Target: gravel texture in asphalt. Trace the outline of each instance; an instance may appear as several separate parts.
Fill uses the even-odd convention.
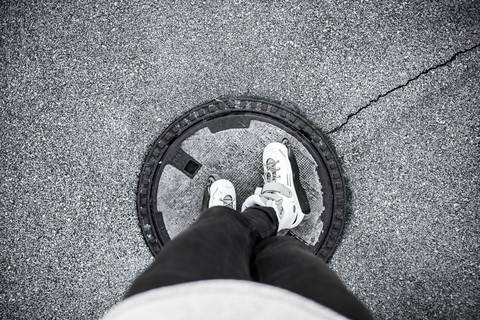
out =
[[[114,2],[80,1],[57,3],[46,1],[1,1],[0,6],[0,136],[1,318],[97,318],[119,300],[131,281],[153,260],[137,225],[135,198],[137,178],[148,145],[176,118],[197,104],[222,96],[258,96],[279,101],[300,112],[328,133],[342,158],[352,194],[351,214],[341,243],[330,264],[348,286],[372,311],[376,318],[455,318],[472,319],[479,314],[479,184],[480,1],[397,2],[314,1],[178,1],[162,3],[118,0]]]

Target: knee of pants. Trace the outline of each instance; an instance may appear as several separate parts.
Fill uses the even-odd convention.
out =
[[[268,238],[259,243],[255,250],[253,262],[254,273],[260,278],[274,278],[274,274],[281,277],[290,275],[309,275],[314,278],[319,277],[324,278],[320,281],[324,283],[332,282],[336,284],[341,281],[334,271],[330,269],[326,263],[321,259],[313,254],[308,247],[294,238],[288,236]]]
[[[264,239],[258,244],[256,248],[256,254],[265,255],[288,255],[292,254],[309,255],[313,256],[308,247],[299,241],[292,237],[288,236],[277,236]]]

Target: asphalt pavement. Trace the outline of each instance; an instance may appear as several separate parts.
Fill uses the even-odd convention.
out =
[[[341,242],[330,262],[350,290],[371,309],[376,319],[475,319],[479,313],[480,195],[479,182],[480,144],[480,1],[380,1],[166,1],[119,1],[112,2],[80,1],[57,3],[46,1],[4,1],[0,3],[0,87],[0,179],[1,319],[59,318],[88,319],[97,318],[120,299],[132,280],[153,260],[137,225],[135,202],[137,178],[149,144],[175,119],[194,106],[218,97],[252,96],[275,100],[298,111],[326,132],[340,156],[351,193],[349,218]]]

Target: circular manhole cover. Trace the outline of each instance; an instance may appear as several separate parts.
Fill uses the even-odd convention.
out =
[[[264,148],[268,143],[287,139],[295,155],[300,172],[300,180],[309,200],[311,211],[308,219],[295,228],[283,233],[296,238],[309,246],[312,252],[326,261],[330,258],[337,244],[344,225],[346,210],[346,190],[340,166],[336,156],[319,130],[298,114],[291,110],[271,102],[247,98],[215,100],[195,108],[186,113],[167,128],[154,143],[144,162],[138,186],[137,205],[140,226],[147,244],[154,255],[158,254],[164,245],[192,223],[201,212],[203,192],[209,176],[214,173],[233,182],[236,188],[238,209],[249,195],[253,194],[255,188],[263,184],[261,156]]]

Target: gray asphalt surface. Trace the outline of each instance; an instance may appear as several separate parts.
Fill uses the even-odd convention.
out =
[[[147,146],[176,118],[188,109],[219,96],[258,96],[283,102],[295,108],[327,132],[344,125],[348,116],[361,109],[344,127],[329,135],[341,156],[352,193],[350,219],[331,265],[349,287],[373,312],[376,318],[447,318],[474,319],[479,312],[479,162],[480,48],[480,5],[479,1],[399,2],[296,1],[260,2],[247,1],[175,2],[167,4],[133,1],[100,2],[86,1],[68,3],[6,1],[0,2],[1,28],[0,189],[1,235],[1,319],[59,318],[94,319],[119,300],[131,281],[153,260],[137,225],[134,200],[137,178]],[[392,90],[376,102],[369,102]]]

